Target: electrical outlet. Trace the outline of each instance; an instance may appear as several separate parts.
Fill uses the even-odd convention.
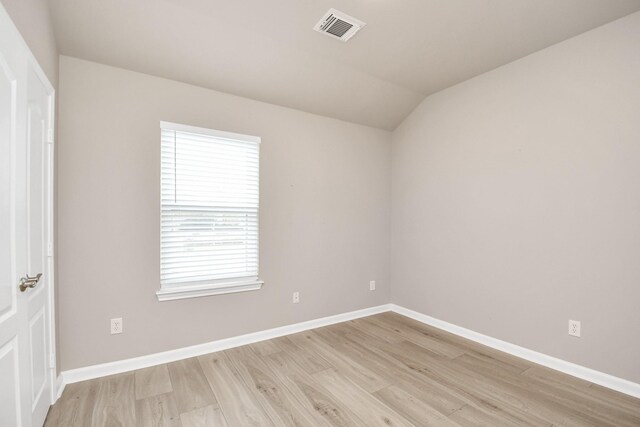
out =
[[[111,334],[121,334],[123,331],[123,323],[122,318],[115,318],[111,319],[111,326],[110,331],[111,329]]]
[[[570,320],[569,321],[569,329],[568,333],[572,336],[579,337],[581,336],[581,325],[580,321]]]
[[[369,282],[369,285],[370,291],[374,291],[376,288],[376,282],[373,280]]]
[[[300,295],[297,291],[293,293],[292,303],[296,304],[300,302]]]

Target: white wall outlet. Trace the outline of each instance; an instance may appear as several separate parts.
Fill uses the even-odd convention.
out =
[[[300,302],[300,295],[297,291],[293,293],[292,303],[296,304]]]
[[[374,291],[376,288],[376,282],[373,280],[369,282],[369,285],[370,291]]]
[[[114,318],[112,319],[111,320],[111,329],[110,327],[111,334],[121,334],[123,331],[123,323],[122,318]]]
[[[579,337],[581,336],[581,325],[580,321],[570,320],[569,321],[569,329],[568,333],[572,336]]]

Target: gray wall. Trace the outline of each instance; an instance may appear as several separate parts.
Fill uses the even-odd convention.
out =
[[[60,60],[60,108],[58,158],[58,214],[59,336],[63,370],[153,353],[387,303],[389,298],[390,133],[162,79],[63,56]],[[159,218],[160,137],[159,124],[161,120],[261,136],[260,276],[266,284],[258,291],[158,303],[154,292],[159,288]],[[109,335],[109,318],[123,316],[124,334]],[[301,303],[291,304],[292,291],[301,292]],[[377,280],[377,291],[368,291],[371,279]]]
[[[32,52],[53,86],[57,89],[58,79],[58,52],[53,27],[49,10],[49,4],[47,0],[0,0]]]
[[[640,382],[640,141],[640,12],[629,16],[428,97],[394,133],[392,145],[392,301],[434,317],[541,352],[637,382]],[[582,339],[567,336],[568,318],[582,321]]]

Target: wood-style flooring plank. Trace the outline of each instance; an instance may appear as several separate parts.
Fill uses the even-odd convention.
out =
[[[189,412],[210,405],[218,407],[217,401],[207,381],[200,364],[196,358],[192,358],[173,362],[167,365],[171,380],[175,400],[179,413]]]
[[[266,340],[251,344],[250,346],[258,355],[264,356],[275,353],[281,351],[280,347],[272,340]]]
[[[405,340],[404,337],[386,327],[382,327],[377,324],[366,320],[369,318],[361,318],[340,324],[340,326],[349,326],[361,332],[372,336],[391,344],[398,343]]]
[[[169,372],[166,364],[163,364],[147,368],[136,370],[134,374],[135,384],[135,391],[136,399],[142,399],[162,394],[169,393],[173,391]]]
[[[228,362],[224,354],[214,353],[210,355],[200,356],[198,360],[202,366],[206,378],[215,395],[228,424],[232,426],[271,426],[275,425],[265,412],[263,408],[248,389],[237,370]]]
[[[180,415],[174,397],[172,393],[166,393],[152,396],[145,398],[136,400],[135,405],[137,427],[181,427]]]
[[[391,355],[393,346],[370,336],[349,333],[344,336],[349,340],[349,344],[345,344],[349,349],[349,353],[354,355],[369,368],[385,376],[389,381],[428,404],[443,414],[448,415],[467,404],[467,400],[445,386],[437,382],[416,374],[412,368]],[[350,326],[339,325],[347,330]]]
[[[297,362],[304,371],[310,374],[331,368],[331,365],[323,359],[307,349],[298,347],[286,336],[280,337],[273,340],[276,345],[283,351],[294,357]]]
[[[362,366],[361,364],[340,353],[335,351],[332,347],[320,339],[318,335],[312,331],[308,331],[288,336],[294,343],[300,347],[315,353],[326,361],[330,365],[351,378],[362,387],[369,392],[373,392],[382,389],[390,384],[379,375]]]
[[[383,328],[388,328],[408,340],[436,354],[447,357],[454,358],[465,353],[460,347],[449,342],[444,341],[421,331],[403,322],[399,322],[394,318],[388,319],[378,318],[373,315],[370,319],[371,322]]]
[[[458,425],[443,414],[421,400],[399,387],[395,386],[390,386],[374,393],[377,398],[412,422],[417,426],[430,426],[457,427]]]
[[[67,385],[63,394],[56,403],[50,410],[45,423],[45,427],[78,427],[91,426],[93,423],[93,413],[96,401],[100,380],[95,380],[85,381]]]
[[[131,426],[136,424],[134,380],[134,374],[132,372],[105,377],[100,379],[92,417],[92,425],[100,427],[107,426]]]
[[[449,420],[462,427],[484,427],[507,426],[516,426],[519,424],[511,424],[502,418],[500,414],[487,411],[483,411],[474,406],[467,405],[455,411],[453,414],[449,415]]]
[[[277,425],[288,426],[305,426],[314,424],[314,418],[304,409],[282,381],[263,360],[264,359],[251,352],[245,352],[240,349],[232,349],[225,352],[228,362],[234,366],[256,399],[262,406],[267,414]]]
[[[361,419],[370,427],[386,427],[390,426],[397,427],[409,427],[414,425],[405,418],[374,397],[348,378],[333,369],[329,369],[312,375],[322,387],[331,393],[337,399],[344,403]]]
[[[219,408],[210,405],[205,407],[181,414],[180,419],[182,423],[182,427],[229,427],[222,412]]]
[[[295,397],[300,404],[314,419],[313,426],[320,426],[327,425],[336,427],[357,426],[365,426],[364,422],[353,413],[350,408],[336,398],[319,384],[312,376],[303,370],[294,357],[284,351],[270,356],[264,359],[265,363]]]

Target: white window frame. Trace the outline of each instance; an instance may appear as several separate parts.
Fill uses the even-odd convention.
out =
[[[172,285],[162,284],[156,294],[159,301],[165,301],[198,297],[223,294],[259,290],[265,282],[256,277],[251,276],[237,279],[227,279],[213,280],[202,283],[193,283],[195,284],[184,283]],[[160,121],[160,130],[170,130],[210,136],[226,139],[236,140],[244,142],[258,143],[258,149],[261,142],[261,138],[256,136],[240,134],[186,125],[163,121]],[[259,264],[259,248],[258,250],[258,266]],[[258,208],[258,219],[259,217],[259,206]]]

